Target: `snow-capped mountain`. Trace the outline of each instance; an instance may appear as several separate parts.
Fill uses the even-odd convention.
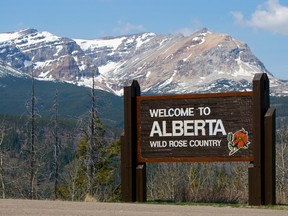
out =
[[[92,71],[96,74],[98,73],[98,69],[91,58],[86,55],[76,43],[76,42],[68,38],[64,38],[53,35],[48,32],[39,32],[34,29],[28,29],[13,33],[0,34],[0,59],[8,65],[25,73],[31,74],[33,73],[35,77],[43,79],[58,79],[68,81],[73,81],[78,79],[82,76],[91,76]]]
[[[18,32],[0,34],[0,65],[5,64],[23,73],[32,74],[39,79],[54,80],[60,80],[80,85],[91,86],[93,73],[96,78],[96,87],[119,95],[123,94],[123,86],[130,84],[133,79],[137,79],[143,92],[148,92],[160,94],[175,93],[215,92],[224,91],[243,91],[251,89],[251,82],[255,73],[264,72],[269,74],[272,93],[277,94],[288,95],[288,84],[275,78],[253,54],[246,44],[235,39],[228,35],[216,33],[203,29],[187,37],[180,35],[157,35],[153,33],[147,33],[90,40],[72,39],[56,36],[48,32],[40,32],[34,29],[28,29]]]

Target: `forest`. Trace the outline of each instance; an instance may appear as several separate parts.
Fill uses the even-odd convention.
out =
[[[0,115],[0,194],[2,199],[11,198],[64,200],[75,201],[85,201],[90,200],[110,202],[121,202],[120,143],[119,139],[121,131],[103,123],[99,116],[96,106],[98,100],[92,88],[86,114],[76,119],[59,118],[59,103],[56,90],[49,117],[42,117],[35,107],[37,102],[36,97],[33,93],[26,105],[28,112],[22,115]],[[176,163],[147,163],[147,198],[151,201],[159,200],[172,202],[239,203],[248,203],[248,169],[251,165],[246,162],[238,162],[188,163]],[[278,112],[277,118],[276,145],[276,194],[278,204],[288,204],[288,138],[287,109],[284,104],[288,101],[287,98],[276,98],[271,98],[272,106],[275,106]]]

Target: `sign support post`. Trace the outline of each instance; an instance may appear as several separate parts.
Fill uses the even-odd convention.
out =
[[[146,163],[141,163],[143,164],[139,164],[136,168],[136,201],[139,202],[145,202],[147,201],[146,184]]]
[[[141,95],[139,83],[134,79],[131,86],[124,87],[124,126],[125,124],[124,132],[124,136],[121,137],[121,177],[122,197],[122,201],[127,202],[136,202],[134,201],[145,202],[146,200],[146,164],[142,162],[141,166],[138,166],[137,161],[137,113],[136,97]]]
[[[255,75],[253,82],[253,146],[254,160],[253,167],[249,168],[249,205],[262,205],[275,204],[275,109],[270,108],[269,83],[268,75],[264,73],[260,73]]]
[[[276,197],[275,172],[275,133],[276,129],[275,122],[276,109],[274,108],[269,108],[265,115],[264,125],[265,129],[265,163],[265,196],[264,205],[275,205],[276,203]]]

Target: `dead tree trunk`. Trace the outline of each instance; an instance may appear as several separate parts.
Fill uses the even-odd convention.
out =
[[[95,169],[95,157],[94,152],[96,135],[95,132],[95,121],[97,113],[96,114],[95,99],[95,81],[94,72],[92,72],[92,82],[91,97],[91,101],[90,120],[89,126],[90,130],[90,137],[88,147],[88,165],[87,169],[88,173],[88,189],[89,195],[93,196],[94,194],[93,189],[93,185]]]
[[[59,148],[59,144],[58,127],[58,91],[56,90],[54,101],[54,136],[55,140],[54,147],[54,184],[54,196],[57,201],[58,197],[58,186],[59,170],[58,172],[59,166],[58,162]]]
[[[36,172],[35,166],[36,162],[36,158],[35,141],[35,92],[34,75],[32,75],[32,88],[31,107],[31,114],[30,118],[31,122],[31,135],[30,133],[31,138],[30,143],[30,199],[35,199],[35,190]]]
[[[2,197],[4,200],[6,195],[5,190],[5,185],[4,176],[3,161],[3,151],[2,147],[3,148],[2,146],[4,137],[4,130],[3,128],[0,132],[0,177],[1,181],[2,193]]]

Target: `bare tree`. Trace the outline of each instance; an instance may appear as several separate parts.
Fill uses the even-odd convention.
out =
[[[3,161],[3,147],[2,147],[4,136],[4,128],[0,128],[0,177],[1,181],[2,193],[2,198],[5,199],[5,185],[4,176]]]
[[[285,203],[287,203],[288,195],[288,173],[287,169],[288,165],[288,128],[287,124],[282,121],[280,127],[280,128],[277,132],[278,144],[277,142],[276,149],[276,174],[277,172],[276,179],[276,183],[278,195],[278,202]]]
[[[80,154],[80,160],[83,166],[84,172],[86,176],[85,184],[86,188],[86,195],[94,198],[97,193],[99,196],[99,191],[101,187],[99,182],[99,176],[97,176],[102,168],[105,162],[105,158],[104,154],[107,141],[106,142],[105,136],[105,132],[104,127],[98,115],[96,108],[96,100],[95,81],[94,72],[92,72],[92,85],[90,95],[91,100],[88,117],[86,122],[81,122],[85,124],[81,126],[84,137],[79,145],[82,150]]]
[[[247,172],[249,164],[247,163],[220,163],[215,162],[211,163],[154,163],[148,164],[147,186],[148,198],[154,200],[166,200],[186,202],[233,202],[246,203],[248,194],[248,177]],[[161,179],[165,179],[165,181],[161,181]]]
[[[89,114],[89,123],[88,142],[87,157],[88,161],[87,164],[88,186],[88,191],[89,195],[93,197],[95,194],[95,182],[96,176],[95,178],[96,173],[100,170],[103,162],[103,158],[101,157],[101,153],[104,141],[104,130],[103,125],[100,119],[99,118],[96,108],[96,104],[95,81],[95,76],[93,71],[92,73],[92,81],[91,96],[90,94],[91,100],[91,106]]]
[[[59,153],[59,143],[58,126],[58,92],[56,89],[55,95],[53,107],[54,109],[54,139],[55,137],[54,144],[54,195],[55,199],[58,199],[58,187],[59,169],[58,159]]]
[[[90,133],[88,149],[88,161],[87,165],[88,177],[88,187],[89,195],[93,196],[93,184],[95,168],[95,157],[93,149],[95,148],[96,141],[95,132],[95,128],[97,115],[95,106],[95,88],[94,84],[95,81],[94,76],[94,72],[92,72],[92,82],[91,97],[91,101],[90,120],[90,126],[89,124]]]
[[[35,139],[35,87],[34,76],[32,73],[32,88],[31,105],[30,122],[31,120],[30,143],[30,198],[33,199],[35,198],[35,191],[36,173],[37,173],[36,168],[36,158]]]

